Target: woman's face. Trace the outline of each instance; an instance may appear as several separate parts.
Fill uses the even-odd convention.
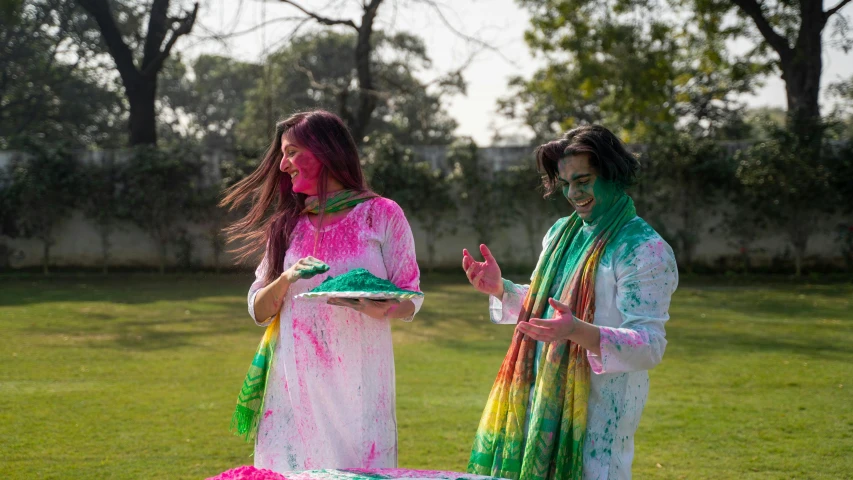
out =
[[[294,192],[305,194],[310,196],[317,195],[319,190],[318,185],[322,165],[316,157],[309,151],[290,143],[284,134],[281,139],[282,143],[281,149],[283,156],[280,166],[280,170],[291,177]]]

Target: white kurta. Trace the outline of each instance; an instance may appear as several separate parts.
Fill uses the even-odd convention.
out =
[[[397,466],[397,437],[395,407],[395,373],[390,321],[374,319],[349,308],[293,299],[295,295],[311,290],[329,276],[336,276],[356,268],[364,268],[404,289],[419,291],[419,275],[411,229],[400,207],[390,199],[378,198],[357,205],[342,219],[317,231],[305,216],[298,222],[284,261],[285,270],[309,254],[332,267],[328,273],[294,283],[287,293],[281,309],[280,333],[265,395],[265,402],[255,447],[254,466],[281,472],[296,470],[348,468],[392,468]],[[266,260],[258,268],[248,298],[250,316],[255,317],[253,309],[255,293],[263,286]],[[266,324],[265,319],[255,319],[260,326]],[[416,312],[422,303],[420,299],[415,302]]]
[[[661,361],[666,345],[664,325],[669,318],[670,299],[677,286],[678,276],[675,258],[670,246],[641,218],[636,217],[625,225],[613,241],[608,244],[598,267],[595,282],[595,309],[594,324],[601,327],[601,357],[587,352],[592,371],[588,412],[588,422],[584,452],[584,479],[630,479],[634,437],[649,391],[648,371]],[[520,285],[504,280],[505,293],[502,299],[490,297],[491,320],[495,323],[516,324],[528,285]],[[557,226],[567,219],[561,219],[546,235],[543,246],[547,245]],[[594,226],[585,225],[581,234],[590,235]],[[552,318],[553,312],[549,306],[543,317]]]

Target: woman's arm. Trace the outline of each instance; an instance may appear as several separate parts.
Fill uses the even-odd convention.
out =
[[[285,297],[291,285],[302,278],[310,278],[329,269],[328,265],[310,256],[301,259],[269,284],[258,289],[254,295],[251,311],[256,322],[260,324],[266,324],[268,320],[280,311]],[[265,274],[263,269],[264,263],[259,268],[260,274]]]

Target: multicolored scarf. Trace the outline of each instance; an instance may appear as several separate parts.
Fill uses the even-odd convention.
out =
[[[237,399],[237,403],[230,427],[239,436],[245,436],[247,441],[256,436],[260,418],[260,414],[263,410],[264,395],[277,341],[279,337],[279,325],[281,312],[279,312],[268,326],[258,347]],[[364,192],[349,190],[343,190],[333,194],[327,198],[323,213],[334,213],[342,211],[379,196],[369,191]],[[319,200],[315,197],[311,197],[302,213],[319,213]]]
[[[477,431],[468,468],[469,473],[519,480],[548,479],[581,479],[583,475],[583,450],[587,421],[587,406],[590,384],[590,369],[585,349],[570,341],[544,344],[539,357],[538,368],[534,376],[534,368],[537,342],[516,330],[511,344],[492,389]],[[568,278],[555,296],[563,303],[569,305],[577,318],[589,323],[594,321],[596,270],[605,248],[625,224],[636,215],[633,200],[623,193],[599,220],[589,236],[579,236],[583,223],[576,213],[560,226],[547,247],[536,268],[519,317],[519,323],[543,316],[549,306],[548,299],[556,278]],[[529,424],[525,433],[525,423],[529,417]],[[529,402],[532,387],[533,400]]]
[[[327,197],[325,206],[323,213],[333,213],[353,207],[372,198],[379,197],[376,193],[369,191],[342,190],[332,194]],[[320,204],[319,197],[313,196],[306,199],[305,209],[302,210],[302,214],[310,213],[315,214],[320,214]]]

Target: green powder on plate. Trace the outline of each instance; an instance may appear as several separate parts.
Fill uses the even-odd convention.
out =
[[[391,282],[377,277],[365,269],[359,268],[338,276],[325,279],[322,283],[311,291],[311,293],[350,292],[393,293],[413,293],[419,295],[422,293],[401,289]]]

